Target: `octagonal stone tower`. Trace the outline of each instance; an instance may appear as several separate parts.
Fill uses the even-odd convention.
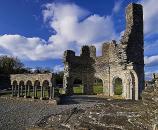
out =
[[[127,6],[126,11],[126,27],[125,32],[121,39],[119,45],[114,40],[110,42],[103,43],[102,50],[102,56],[96,57],[96,48],[93,46],[84,46],[82,47],[80,56],[76,56],[74,51],[69,50],[65,51],[64,56],[64,66],[65,64],[64,73],[64,86],[66,93],[70,95],[73,94],[73,83],[75,78],[81,79],[84,86],[84,94],[93,94],[93,85],[95,78],[100,78],[103,82],[103,92],[105,95],[112,96],[114,95],[114,85],[115,79],[120,78],[122,81],[123,88],[122,93],[122,97],[126,99],[131,99],[138,100],[142,91],[144,87],[144,46],[143,23],[143,10],[142,5],[133,3],[132,3]]]

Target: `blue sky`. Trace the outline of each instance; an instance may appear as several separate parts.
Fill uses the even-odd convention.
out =
[[[114,39],[119,41],[120,37],[122,33],[125,29],[125,7],[131,2],[141,3],[144,7],[144,24],[145,46],[145,57],[144,57],[146,65],[145,69],[146,73],[146,77],[150,77],[152,72],[158,72],[158,49],[157,51],[158,43],[158,16],[157,18],[158,13],[157,0],[89,0],[24,0],[0,0],[0,55],[9,55],[16,56],[21,59],[25,66],[34,68],[37,67],[47,67],[52,68],[56,71],[63,69],[62,57],[64,50],[69,49],[75,50],[78,54],[81,46],[85,44],[94,44],[97,48],[97,52],[99,56],[100,52],[100,47],[103,42],[108,41]]]

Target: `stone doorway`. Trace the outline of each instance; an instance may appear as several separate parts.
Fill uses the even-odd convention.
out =
[[[96,94],[103,94],[103,83],[102,79],[98,78],[95,78],[93,86],[93,93]]]
[[[122,95],[123,93],[123,88],[122,79],[118,77],[116,78],[114,78],[113,83],[113,91],[114,95]]]
[[[75,78],[73,84],[73,94],[76,95],[83,95],[84,91],[84,86],[82,80],[78,78]]]

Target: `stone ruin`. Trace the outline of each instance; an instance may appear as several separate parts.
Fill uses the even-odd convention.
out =
[[[37,91],[40,90],[40,99],[42,99],[46,98],[45,91],[46,89],[48,92],[48,97],[46,97],[50,99],[54,98],[54,78],[52,73],[49,73],[45,74],[20,74],[10,75],[11,84],[12,86],[12,96],[23,97],[27,98],[28,97],[37,98]],[[33,93],[32,95],[30,94]]]
[[[84,46],[82,47],[80,56],[76,56],[74,51],[70,50],[66,50],[64,53],[64,75],[63,84],[66,94],[71,95],[73,94],[73,83],[76,78],[82,80],[84,88],[84,94],[93,94],[93,85],[95,78],[101,79],[103,83],[103,92],[105,95],[112,96],[114,95],[114,84],[116,79],[119,78],[122,80],[123,89],[122,92],[122,97],[126,99],[131,99],[138,100],[142,91],[144,88],[144,45],[143,22],[143,10],[142,5],[133,3],[128,5],[126,9],[126,28],[124,34],[118,45],[114,40],[110,42],[103,43],[102,48],[102,56],[96,56],[96,48],[93,46]]]
[[[155,73],[153,74],[152,83],[148,84],[150,83],[146,84],[146,85],[144,90],[142,94],[142,99],[144,103],[150,104],[150,106],[153,106],[151,104],[157,104],[158,102],[158,74]]]

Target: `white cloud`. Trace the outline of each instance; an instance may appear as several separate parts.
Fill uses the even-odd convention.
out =
[[[92,44],[92,43],[96,44],[101,44],[103,41],[110,40],[116,37],[112,19],[111,16],[105,16],[107,17],[96,15],[98,14],[92,14],[86,10],[81,8],[78,6],[74,4],[58,4],[52,3],[50,4],[46,4],[43,8],[43,18],[45,22],[49,24],[49,25],[56,33],[57,34],[53,35],[50,36],[48,41],[46,41],[42,39],[37,37],[29,38],[23,36],[17,35],[4,35],[0,36],[0,50],[3,50],[3,53],[9,54],[15,56],[16,56],[22,59],[33,60],[58,59],[57,58],[62,58],[63,52],[67,49],[73,49],[76,51],[78,51],[80,47],[84,44]]]
[[[54,65],[53,71],[57,73],[58,72],[60,72],[64,70],[64,69],[63,65],[56,65],[55,67]]]
[[[120,0],[119,0],[115,2],[113,10],[114,13],[118,13],[120,11],[122,3],[124,2]]]
[[[91,14],[87,11],[81,8],[76,5],[72,4],[62,5],[64,4],[56,4],[52,3],[54,4],[47,4],[45,10],[43,11],[44,19],[46,22],[48,20],[50,25],[54,30],[55,28],[57,38],[62,39],[64,38],[68,43],[74,42],[79,45],[86,44],[93,42],[94,43],[104,40],[110,40],[115,37],[115,33],[113,25],[112,19],[110,16],[104,17],[102,17],[96,14]],[[50,39],[50,41],[54,40],[54,36],[53,35]]]
[[[155,56],[148,56],[150,57],[146,56],[144,57],[144,61],[146,66],[150,66],[158,64],[158,55],[153,55]]]
[[[56,56],[62,56],[58,53],[58,49],[54,48],[56,47],[52,45],[54,44],[46,44],[46,41],[37,37],[32,38],[28,38],[18,35],[2,35],[4,36],[0,36],[0,49],[2,49],[4,50],[3,54],[5,53],[11,55],[19,57],[21,59],[39,60],[41,60],[49,57],[56,58]]]
[[[153,78],[153,73],[158,73],[157,67],[156,69],[152,70],[149,71],[148,69],[145,73],[145,79],[148,80],[152,80]]]
[[[158,33],[158,23],[157,25],[158,21],[158,16],[157,18],[158,14],[158,11],[157,0],[140,0],[140,2],[143,6],[144,16],[144,30],[145,34],[149,35],[157,33],[156,34]]]
[[[139,2],[143,5],[144,19],[144,30],[145,36],[146,38],[150,38],[151,40],[150,36],[153,35],[157,35],[158,33],[158,19],[157,14],[158,16],[158,11],[157,0],[140,0]],[[154,66],[158,64],[158,53],[157,49],[158,45],[158,40],[154,40],[156,41],[151,41],[146,44],[145,49],[145,54],[146,56],[144,58],[146,66]]]
[[[145,47],[144,48],[146,57],[145,55],[144,59],[145,65],[149,67],[150,66],[154,66],[158,64],[158,48],[157,50],[158,46],[158,40],[154,41],[150,42],[152,41],[149,42],[149,41],[145,43]]]
[[[151,80],[152,78],[152,76],[153,72],[151,71],[147,71],[149,72],[145,72],[145,79],[147,80]]]

